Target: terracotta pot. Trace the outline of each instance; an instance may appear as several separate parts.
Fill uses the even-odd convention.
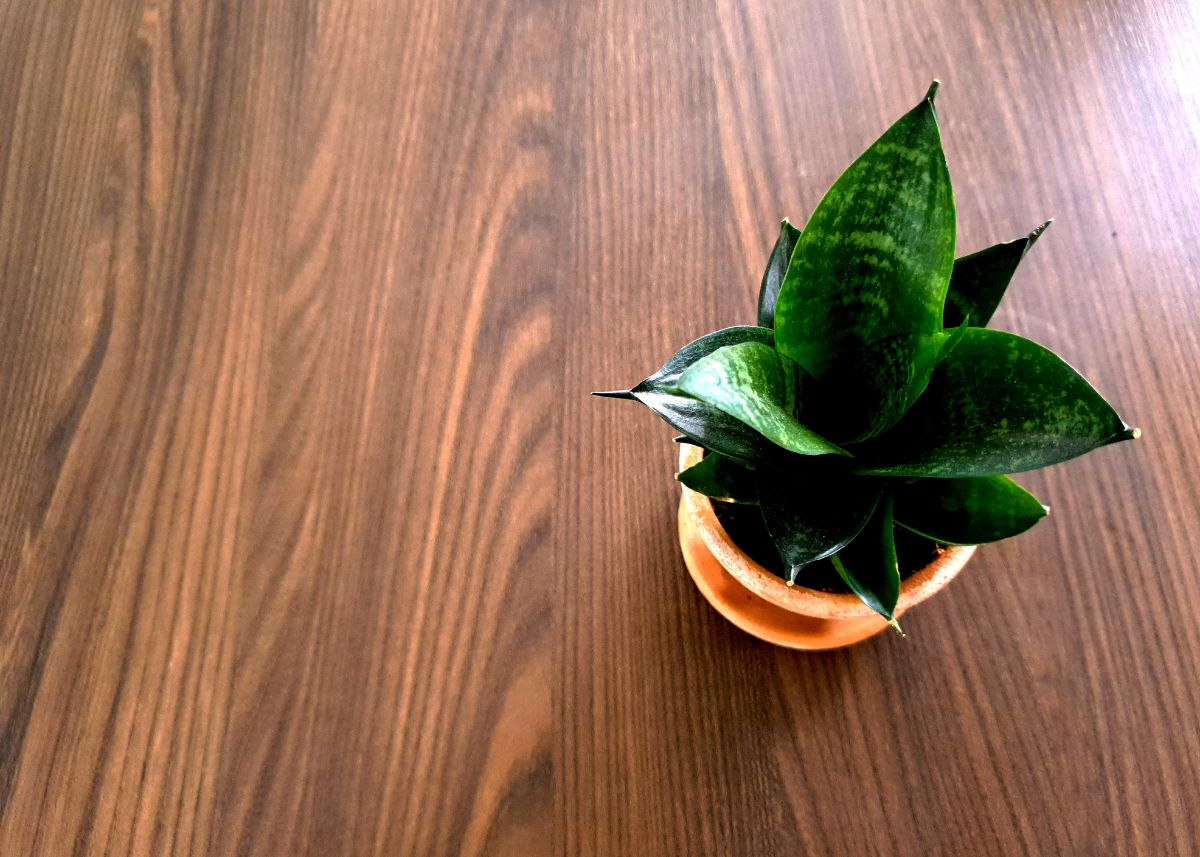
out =
[[[789,588],[785,581],[756,563],[734,543],[718,521],[709,498],[684,487],[679,512],[679,537],[685,562],[699,590],[718,612],[741,629],[769,643],[800,650],[838,649],[864,640],[888,628],[886,621],[851,594],[821,592],[796,585]],[[896,616],[941,590],[960,572],[974,552],[975,547],[951,547],[943,550],[933,562],[902,581]],[[681,451],[680,471],[700,461],[703,451],[698,447],[684,444]]]

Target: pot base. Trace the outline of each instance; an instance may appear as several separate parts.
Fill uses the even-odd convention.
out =
[[[888,628],[886,621],[880,616],[829,619],[806,616],[788,611],[751,592],[726,570],[707,546],[692,516],[688,514],[686,497],[681,500],[678,518],[679,537],[685,563],[694,582],[707,601],[723,616],[742,630],[766,642],[792,649],[814,651],[840,648],[863,641]]]

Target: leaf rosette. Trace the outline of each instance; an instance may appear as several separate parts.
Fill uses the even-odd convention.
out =
[[[755,504],[781,560],[778,574],[802,585],[812,576],[836,580],[891,623],[900,590],[897,532],[938,545],[982,544],[1018,535],[1047,515],[1047,508],[1007,475],[1058,463],[1137,435],[1081,374],[1051,350],[1017,335],[987,328],[1015,272],[1049,221],[1020,238],[957,258],[954,197],[934,105],[936,81],[924,98],[881,136],[834,182],[801,230],[784,219],[761,281],[756,326],[724,328],[685,345],[657,372],[628,390],[599,394],[639,400],[706,453],[702,461],[677,476],[683,484],[720,502]]]

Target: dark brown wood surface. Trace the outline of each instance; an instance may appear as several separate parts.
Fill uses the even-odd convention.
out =
[[[0,4],[0,855],[1200,855],[1200,15],[1188,0],[1116,2],[620,2],[4,0]],[[689,583],[676,543],[672,432],[632,404],[589,399],[587,391],[635,382],[685,340],[722,325],[750,322],[760,269],[781,215],[803,222],[831,180],[935,78],[960,220],[960,252],[1021,235],[1050,215],[1058,219],[1023,266],[995,323],[1050,344],[1090,377],[1145,437],[1024,479],[1055,511],[1027,536],[983,550],[951,588],[907,617],[907,639],[884,636],[842,653],[803,656],[756,643],[719,618]]]

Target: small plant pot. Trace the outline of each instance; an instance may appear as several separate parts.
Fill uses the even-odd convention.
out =
[[[697,587],[712,606],[734,625],[766,642],[798,650],[828,650],[852,645],[886,630],[887,622],[852,594],[823,592],[797,585],[789,587],[784,580],[761,566],[739,548],[719,523],[709,498],[684,487],[679,510],[679,537],[685,563]],[[937,558],[902,581],[896,617],[941,590],[960,572],[974,552],[975,547],[951,547],[941,550]],[[704,450],[684,443],[681,450],[680,471],[699,462]]]

